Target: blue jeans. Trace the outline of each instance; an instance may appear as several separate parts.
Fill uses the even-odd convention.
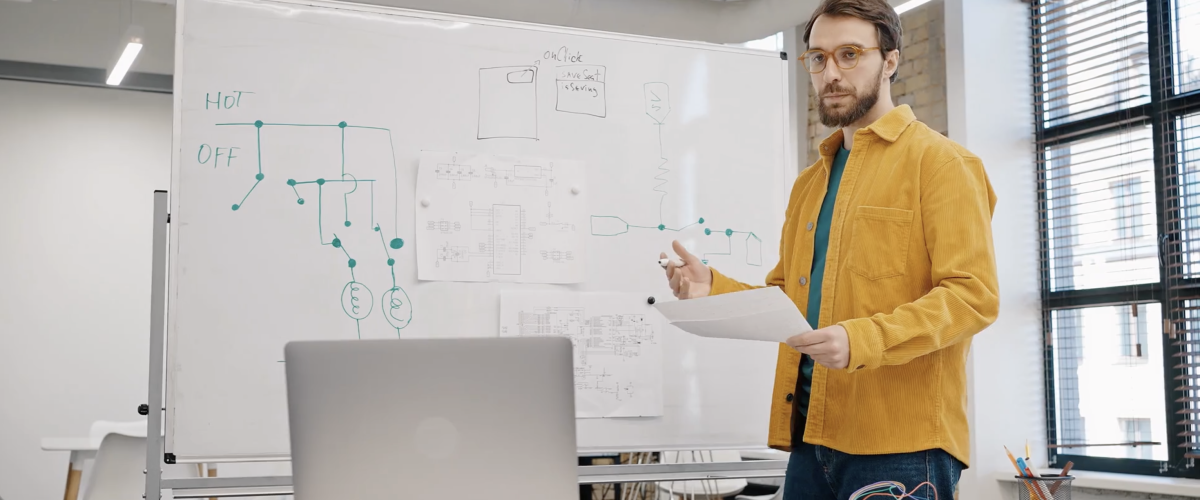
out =
[[[963,468],[962,464],[943,450],[938,449],[912,453],[881,455],[851,455],[824,447],[803,443],[791,453],[784,485],[784,500],[849,500],[851,494],[863,487],[881,481],[894,481],[904,484],[907,492],[914,492],[914,488],[926,481],[934,486],[921,486],[912,497],[929,500],[935,500],[934,489],[938,500],[954,500],[954,493]]]

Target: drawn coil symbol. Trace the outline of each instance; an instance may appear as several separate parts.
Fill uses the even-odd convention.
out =
[[[385,318],[393,328],[402,329],[409,325],[412,319],[412,308],[410,300],[405,291],[399,287],[393,287],[384,294],[382,301],[381,306],[385,312]]]
[[[369,316],[373,309],[374,299],[373,294],[367,286],[359,282],[351,281],[344,286],[341,296],[341,301],[344,312],[350,317],[357,320],[362,320]]]

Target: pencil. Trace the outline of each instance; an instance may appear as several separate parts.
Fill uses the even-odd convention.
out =
[[[1015,457],[1005,445],[1004,449],[1014,468],[1017,472],[1019,477],[1026,477],[1025,471],[1022,470]],[[1031,498],[1036,498],[1041,500],[1045,500],[1040,491],[1035,490],[1033,485],[1028,481],[1022,481],[1025,485],[1030,494]]]

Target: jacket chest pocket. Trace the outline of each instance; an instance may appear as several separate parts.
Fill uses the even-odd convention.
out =
[[[851,245],[846,266],[850,271],[872,280],[904,275],[906,270],[910,232],[912,227],[913,210],[863,206],[859,206],[853,216]]]

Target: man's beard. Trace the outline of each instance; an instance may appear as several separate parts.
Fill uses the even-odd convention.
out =
[[[818,113],[821,123],[828,127],[839,128],[851,125],[866,116],[878,101],[881,84],[882,73],[875,79],[873,88],[865,95],[848,92],[844,89],[827,85],[821,95],[822,96],[832,93],[846,93],[853,97],[854,101],[847,109],[835,110],[827,106],[823,97],[819,99]]]

